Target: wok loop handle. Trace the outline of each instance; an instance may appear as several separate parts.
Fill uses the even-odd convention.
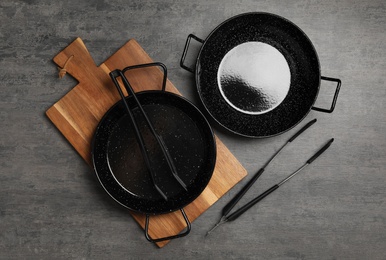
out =
[[[182,214],[187,225],[187,227],[185,231],[184,232],[179,234],[166,237],[154,239],[150,238],[148,231],[149,227],[149,220],[150,216],[148,214],[146,215],[145,232],[145,236],[147,240],[154,243],[177,238],[183,237],[189,234],[191,230],[191,224],[184,210],[181,208],[180,210]]]
[[[311,109],[315,110],[320,112],[331,113],[334,111],[336,103],[340,89],[341,85],[341,81],[340,79],[327,77],[321,76],[321,79],[327,81],[336,82],[337,84],[335,92],[332,103],[330,109],[321,108],[317,107],[312,107]]]
[[[190,42],[192,38],[197,41],[203,44],[204,42],[205,41],[192,34],[189,34],[186,41],[182,56],[180,62],[180,66],[186,70],[192,73],[194,73],[194,68],[189,67],[184,64],[188,50],[190,43]]]
[[[161,68],[163,72],[162,89],[162,91],[165,91],[166,87],[167,77],[167,68],[163,63],[159,62],[153,62],[151,63],[141,64],[129,66],[124,68],[122,71],[123,74],[127,71],[129,70],[141,68],[151,67],[155,67],[157,66]]]

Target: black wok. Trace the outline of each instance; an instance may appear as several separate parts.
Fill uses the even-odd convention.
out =
[[[290,21],[274,14],[253,12],[242,14],[228,19],[212,31],[204,41],[193,34],[188,35],[180,65],[185,69],[195,74],[197,89],[201,100],[209,114],[221,125],[227,129],[239,135],[258,138],[274,136],[283,133],[298,124],[312,109],[323,112],[333,113],[341,84],[339,79],[321,76],[318,56],[310,40],[302,30]],[[336,83],[336,88],[331,107],[328,109],[313,107],[319,91],[321,80],[332,81]],[[194,69],[184,64],[190,42],[192,38],[202,43]]]
[[[214,169],[216,158],[216,147],[214,135],[207,121],[200,111],[188,100],[178,95],[165,91],[166,69],[161,62],[130,67],[121,71],[124,72],[130,69],[151,66],[161,66],[165,71],[163,90],[145,91],[134,94],[158,135],[162,137],[163,143],[167,148],[179,176],[186,185],[186,190],[174,179],[167,164],[160,148],[146,124],[133,95],[125,96],[126,102],[134,116],[136,122],[145,144],[151,162],[151,166],[157,183],[166,194],[167,200],[162,197],[155,189],[133,128],[133,123],[128,116],[128,112],[125,108],[123,100],[119,101],[111,107],[101,120],[95,132],[92,148],[92,159],[95,171],[100,182],[108,194],[121,205],[133,211],[146,214],[146,221],[145,234],[147,239],[153,242],[161,241],[183,236],[190,232],[190,223],[183,209],[187,205],[200,195],[210,180]],[[181,210],[188,227],[184,233],[170,237],[151,239],[148,234],[149,220],[149,215],[168,213],[177,210]]]

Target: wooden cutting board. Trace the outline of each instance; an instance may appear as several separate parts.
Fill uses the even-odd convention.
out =
[[[130,40],[114,54],[98,67],[94,62],[82,40],[78,38],[53,58],[59,68],[63,68],[80,83],[46,111],[48,117],[88,164],[92,167],[91,152],[91,142],[98,123],[107,110],[120,99],[115,87],[109,75],[110,71],[133,65],[154,62],[134,39]],[[222,142],[216,136],[217,148],[217,160],[213,176],[207,187],[199,197],[184,209],[191,223],[213,204],[231,188],[248,174],[243,167]],[[152,238],[156,238],[173,235],[182,231],[187,226],[180,211],[150,217],[149,233]],[[125,74],[136,92],[153,89],[161,89],[163,74],[160,69],[153,67],[148,68],[131,70]],[[131,211],[131,214],[143,229],[145,225],[145,216]],[[167,91],[180,94],[168,79],[166,86]],[[160,247],[166,245],[169,241],[156,243]]]

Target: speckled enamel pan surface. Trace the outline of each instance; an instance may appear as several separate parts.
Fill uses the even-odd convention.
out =
[[[229,19],[221,24],[208,36],[200,50],[196,65],[196,83],[200,97],[209,114],[220,124],[232,132],[244,136],[257,138],[274,136],[282,133],[290,129],[300,122],[309,112],[317,97],[320,84],[320,68],[317,54],[311,42],[304,32],[291,22],[279,16],[267,13],[246,13]]]
[[[185,206],[198,197],[207,185],[212,175],[216,159],[216,148],[215,139],[210,126],[204,116],[194,105],[184,98],[173,93],[157,91],[145,91],[136,94],[145,111],[156,131],[162,138],[172,158],[179,176],[187,186],[187,191],[182,188],[172,176],[160,149],[145,123],[143,118],[130,97],[126,99],[136,118],[146,146],[156,178],[157,183],[169,200],[164,200],[156,191],[152,184],[149,172],[146,167],[128,115],[121,101],[117,102],[104,116],[97,127],[93,142],[92,157],[95,170],[102,185],[109,195],[122,205],[132,210],[149,214],[159,214],[174,211]]]

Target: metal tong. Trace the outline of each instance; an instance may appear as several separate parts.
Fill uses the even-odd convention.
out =
[[[135,135],[145,162],[147,168],[150,174],[152,183],[159,194],[166,200],[168,199],[166,195],[160,188],[157,184],[154,171],[151,166],[151,164],[144,140],[132,111],[132,109],[128,104],[120,86],[117,79],[119,77],[121,77],[124,86],[128,94],[131,95],[135,102],[137,107],[144,118],[148,127],[149,127],[151,133],[155,138],[158,144],[161,149],[166,160],[169,168],[172,174],[179,184],[187,191],[187,186],[178,175],[172,159],[168,150],[161,136],[157,134],[151,122],[145,112],[128,80],[127,79],[124,74],[128,70],[147,67],[154,66],[158,66],[162,68],[164,76],[163,79],[162,91],[165,91],[167,76],[167,69],[165,65],[159,62],[155,62],[153,63],[143,64],[131,66],[127,67],[122,70],[118,69],[110,72],[109,74],[117,89],[127,112],[133,125]]]
[[[229,203],[225,205],[222,211],[222,216],[218,223],[210,230],[207,232],[206,236],[208,235],[219,226],[225,222],[232,221],[236,219],[257,203],[270,194],[294,176],[308,165],[310,164],[319,156],[330,146],[334,139],[331,139],[304,164],[294,172],[280,182],[274,185],[270,188],[252,200],[230,215],[228,215],[233,208],[251,187],[264,171],[265,169],[272,161],[283,149],[286,145],[290,143],[309,127],[317,121],[316,119],[309,122],[291,137],[267,162],[252,178],[235,196]]]

